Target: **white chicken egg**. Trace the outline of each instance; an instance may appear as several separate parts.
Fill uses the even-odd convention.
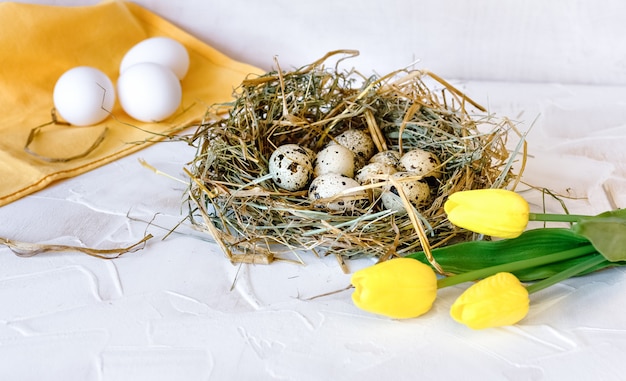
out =
[[[283,189],[291,191],[301,190],[306,188],[312,175],[312,165],[310,156],[306,149],[296,144],[287,144],[278,147],[269,158],[268,169],[276,185]]]
[[[120,76],[129,68],[136,64],[150,62],[162,65],[169,68],[181,80],[185,77],[189,69],[190,61],[188,52],[184,46],[179,42],[173,39],[166,37],[154,37],[143,40],[129,49],[122,59],[120,66]]]
[[[60,116],[72,125],[83,126],[96,124],[102,121],[108,117],[115,103],[115,91],[113,83],[106,74],[96,68],[85,66],[80,66],[69,70],[60,76],[55,85],[53,92],[53,102],[56,110]]]
[[[400,163],[406,171],[424,177],[433,177],[438,179],[442,177],[441,163],[438,157],[434,154],[428,151],[421,149],[414,149],[404,153],[400,159]]]
[[[342,192],[359,187],[359,184],[354,179],[335,173],[327,173],[314,179],[309,187],[309,199],[312,201],[328,198],[339,195]],[[358,200],[365,200],[367,197],[365,190],[356,190],[353,192],[348,192],[344,195],[339,196],[338,198],[322,205],[330,210],[337,211],[345,211],[353,208]]]
[[[417,208],[423,207],[430,197],[430,187],[426,182],[419,180],[406,179],[416,175],[406,172],[397,172],[392,175],[393,178],[397,180],[410,203],[412,204]],[[400,214],[405,214],[406,210],[395,185],[389,183],[389,185],[385,187],[381,195],[381,200],[385,208],[391,210],[395,210]]]
[[[354,155],[351,150],[343,146],[336,144],[330,144],[317,153],[315,161],[314,174],[317,177],[329,173],[335,173],[344,175],[348,177],[354,177]]]
[[[390,165],[396,168],[400,166],[400,159],[401,155],[398,151],[390,150],[382,151],[377,153],[370,158],[370,163],[381,163],[385,164]]]
[[[333,142],[343,146],[351,150],[354,154],[355,168],[358,169],[364,166],[372,156],[374,154],[375,148],[373,141],[369,133],[363,130],[349,129],[334,138]]]
[[[118,97],[121,105],[125,112],[135,119],[145,122],[156,122],[164,120],[173,114],[178,108],[182,99],[182,90],[180,82],[171,70],[161,65],[153,63],[139,63],[127,69],[119,78],[117,84]]]

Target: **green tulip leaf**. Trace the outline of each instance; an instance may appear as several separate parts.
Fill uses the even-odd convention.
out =
[[[548,255],[575,249],[590,247],[590,252],[594,252],[593,248],[588,239],[567,228],[543,228],[526,231],[517,238],[494,241],[470,241],[433,249],[431,254],[447,273],[459,274],[495,266],[504,265],[514,262],[526,260],[540,259]],[[543,279],[561,271],[578,260],[572,258],[573,262],[559,260],[547,265],[534,266],[512,272],[521,280],[526,281],[534,281]],[[423,252],[418,252],[406,256],[428,264],[428,260]]]
[[[610,262],[626,261],[626,209],[619,210],[606,212],[593,217],[586,218],[573,225],[572,230],[578,234],[587,238],[597,250],[600,253]]]
[[[593,219],[606,218],[604,217],[618,218],[622,219],[626,221],[626,209],[618,209],[616,210],[615,210],[604,212],[592,218]]]

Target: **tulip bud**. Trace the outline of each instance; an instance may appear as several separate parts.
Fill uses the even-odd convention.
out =
[[[351,281],[355,288],[352,298],[355,305],[365,311],[400,319],[417,317],[429,311],[436,297],[437,289],[437,278],[431,267],[413,259],[405,258],[397,258],[380,263],[358,271],[353,274]]]
[[[481,329],[515,324],[527,315],[529,308],[529,295],[527,290],[513,274],[501,272],[482,280],[468,288],[454,303],[451,308],[450,313],[453,319],[473,329]]]
[[[515,192],[501,189],[481,189],[477,190],[462,191],[451,194],[444,205],[444,209],[450,222],[457,226],[479,233],[500,238],[516,238],[525,230],[529,220],[529,206],[526,200]]]

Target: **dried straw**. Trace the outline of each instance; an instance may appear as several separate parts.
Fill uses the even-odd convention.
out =
[[[101,249],[77,246],[70,245],[50,244],[41,244],[19,241],[0,237],[0,245],[6,246],[14,252],[18,257],[30,257],[44,253],[65,252],[71,251],[74,252],[80,252],[95,257],[103,259],[114,259],[118,258],[124,254],[138,250],[143,248],[147,241],[153,237],[151,234],[147,234],[139,241],[127,247],[108,249]]]
[[[469,239],[471,234],[448,223],[442,206],[448,195],[459,190],[506,187],[513,177],[511,170],[512,157],[505,147],[509,130],[516,129],[508,119],[497,119],[441,78],[427,71],[400,70],[384,76],[364,76],[355,70],[341,71],[336,67],[329,69],[323,65],[329,57],[339,54],[356,55],[355,51],[334,51],[305,67],[291,71],[273,71],[257,77],[246,78],[236,92],[232,104],[214,106],[207,111],[207,121],[201,124],[192,139],[198,150],[188,173],[192,180],[188,195],[192,206],[191,220],[212,235],[233,262],[269,263],[276,259],[302,258],[297,254],[304,251],[335,255],[341,260],[358,256],[372,256],[384,259],[438,246]],[[373,199],[344,214],[317,208],[308,200],[306,191],[290,192],[277,187],[268,175],[268,159],[275,148],[283,144],[296,143],[316,151],[346,129],[362,129],[370,132],[378,150],[393,149],[401,151],[417,148],[429,150],[442,159],[443,178],[436,184],[432,203],[422,210],[410,207],[408,215],[400,215],[382,208],[379,200]],[[209,117],[229,106],[228,117],[217,119]],[[427,80],[440,89],[435,92],[426,85]],[[384,186],[384,182],[363,188]],[[400,198],[409,206],[401,191]],[[471,115],[468,107],[477,110]]]

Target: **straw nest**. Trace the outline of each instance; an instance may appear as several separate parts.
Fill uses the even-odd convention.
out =
[[[198,150],[188,172],[192,179],[189,196],[193,206],[191,216],[193,223],[210,232],[232,262],[269,263],[277,259],[304,261],[303,254],[313,252],[319,255],[336,255],[339,260],[359,256],[370,256],[384,259],[422,250],[428,254],[433,247],[471,239],[471,234],[450,224],[443,210],[443,205],[448,195],[459,190],[505,187],[514,177],[511,171],[511,156],[506,148],[507,135],[514,127],[508,119],[497,119],[444,80],[430,72],[415,70],[400,70],[384,76],[364,76],[355,70],[343,71],[338,69],[339,60],[333,68],[327,68],[324,63],[335,54],[359,54],[353,51],[336,51],[307,66],[291,71],[276,70],[257,77],[249,77],[236,89],[232,104],[211,106],[207,115],[214,115],[228,106],[228,116],[201,123],[192,139]],[[362,186],[368,197],[346,211],[334,211],[320,206],[320,200],[310,201],[305,190],[287,191],[277,186],[268,174],[268,161],[273,151],[283,144],[296,143],[316,152],[348,128],[369,132],[378,151],[393,150],[403,152],[420,147],[440,157],[442,177],[433,183],[429,203],[423,207],[410,206],[405,214],[383,208],[377,189],[400,184],[386,176],[379,183]],[[409,206],[405,193],[401,191],[397,194],[404,206]],[[351,196],[344,192],[330,201]],[[439,90],[432,90],[426,85],[428,81]],[[441,271],[435,260],[430,260]]]

